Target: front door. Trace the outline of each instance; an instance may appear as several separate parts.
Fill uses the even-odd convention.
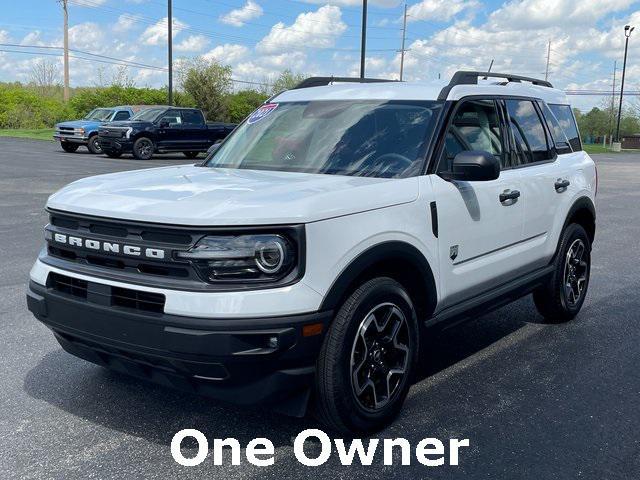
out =
[[[158,129],[158,138],[157,145],[159,149],[177,150],[181,150],[181,145],[185,143],[184,132],[182,124],[182,119],[180,111],[176,109],[172,109],[166,111],[158,121],[159,128]]]
[[[474,99],[464,100],[457,106],[446,134],[445,147],[440,159],[437,172],[450,170],[451,164],[456,154],[465,150],[487,151],[499,159],[503,168],[498,179],[489,181],[447,181],[436,175],[430,176],[437,204],[439,229],[438,248],[440,271],[441,308],[447,307],[477,295],[512,278],[521,268],[518,253],[523,238],[524,218],[524,204],[517,194],[521,189],[521,178],[519,170],[510,167],[503,114],[495,100]]]

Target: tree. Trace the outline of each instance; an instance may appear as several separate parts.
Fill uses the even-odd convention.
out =
[[[124,88],[128,88],[135,87],[135,81],[129,74],[128,66],[122,65],[117,68],[112,77],[111,86],[116,86]]]
[[[181,61],[178,72],[180,85],[183,91],[193,99],[198,107],[202,109],[208,120],[224,120],[228,118],[228,109],[227,96],[230,92],[232,87],[231,72],[231,67],[221,65],[213,61],[209,61],[200,56],[193,59]]]
[[[228,114],[227,118],[229,122],[238,123],[241,121],[257,108],[268,98],[267,94],[254,90],[243,90],[230,95],[228,96]]]
[[[305,75],[298,73],[293,73],[289,68],[281,72],[277,79],[273,82],[271,90],[273,94],[279,93],[285,90],[288,90],[293,88],[306,78]]]
[[[49,96],[55,88],[56,86],[60,84],[60,67],[58,63],[44,59],[40,59],[34,63],[31,69],[30,78],[31,83],[36,86],[42,96]]]

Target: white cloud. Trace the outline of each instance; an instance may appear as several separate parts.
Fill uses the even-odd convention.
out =
[[[421,2],[411,5],[407,11],[408,16],[407,21],[409,22],[425,20],[429,20],[448,21],[454,16],[463,11],[478,5],[477,0],[422,0]]]
[[[209,43],[209,39],[203,35],[191,35],[185,39],[174,47],[177,51],[190,52],[199,52],[206,48]]]
[[[313,12],[301,13],[290,27],[281,22],[274,25],[271,30],[258,44],[256,48],[260,53],[278,53],[289,50],[303,50],[307,47],[326,48],[332,47],[339,36],[347,29],[347,25],[342,21],[340,7],[326,5]]]
[[[70,47],[82,50],[87,50],[93,52],[96,50],[96,45],[102,44],[104,37],[104,32],[98,24],[93,22],[86,22],[84,23],[77,24],[69,28],[69,41]]]
[[[117,32],[126,32],[132,29],[141,17],[139,15],[129,14],[123,14],[118,17],[117,22],[113,25],[113,30]]]
[[[490,15],[489,24],[497,28],[504,27],[511,29],[531,29],[555,26],[593,25],[598,20],[614,12],[624,11],[638,0],[600,0],[596,3],[579,0],[512,0],[494,12]]]
[[[246,46],[234,44],[223,44],[216,47],[202,56],[207,60],[211,60],[224,65],[232,65],[245,58],[248,54],[249,50]]]
[[[162,45],[167,43],[168,35],[167,29],[168,23],[168,18],[164,17],[155,24],[147,28],[140,37],[140,40],[143,44],[152,46],[157,45]],[[174,37],[188,25],[174,17],[172,24],[172,37]]]
[[[314,4],[320,4],[327,5],[325,4],[344,6],[353,6],[362,7],[362,0],[302,0],[307,3]],[[380,7],[385,8],[390,8],[397,7],[401,2],[401,0],[372,0],[368,3],[371,5]]]
[[[46,45],[46,43],[41,40],[41,33],[38,29],[34,31],[30,32],[20,41],[20,44],[25,45]],[[1,34],[0,37],[1,40]]]
[[[247,0],[246,4],[240,8],[232,10],[219,18],[224,23],[237,27],[241,27],[248,21],[259,17],[263,15],[263,8],[253,0]]]

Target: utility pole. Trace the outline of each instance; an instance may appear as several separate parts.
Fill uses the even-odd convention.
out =
[[[548,81],[549,70],[550,60],[551,46],[551,42],[549,39],[548,43],[547,56],[546,64],[545,77],[545,81]]]
[[[404,7],[403,27],[402,32],[402,41],[400,53],[401,53],[400,64],[400,71],[399,80],[402,82],[403,78],[404,58],[406,49],[405,48],[406,29],[407,19],[407,5],[405,2]]]
[[[172,50],[172,0],[168,0],[168,13],[167,17],[168,23],[168,105],[173,105],[173,73]]]
[[[618,112],[616,132],[616,142],[620,143],[620,137],[619,135],[621,118],[622,108],[624,89],[624,85],[626,69],[626,65],[628,48],[629,38],[635,27],[631,27],[627,24],[624,29],[626,39],[625,42],[625,47],[623,65],[622,75],[621,82],[621,87]]]
[[[64,41],[63,39],[64,47],[63,59],[64,67],[63,65],[64,73],[64,81],[63,98],[66,103],[69,99],[69,56],[68,33],[68,5],[67,0],[61,0],[62,5],[63,9],[63,29]]]
[[[616,78],[617,64],[617,60],[614,60],[613,79],[612,95],[611,104],[611,114],[610,119],[609,132],[610,142],[613,143],[613,120],[615,116],[615,92]]]
[[[361,49],[361,57],[360,74],[360,78],[365,78],[365,66],[366,44],[366,33],[367,11],[367,0],[363,0],[362,19]]]

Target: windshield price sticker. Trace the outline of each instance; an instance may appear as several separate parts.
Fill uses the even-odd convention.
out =
[[[270,103],[261,106],[250,115],[247,121],[248,124],[253,124],[263,119],[273,112],[278,107],[278,103]]]

